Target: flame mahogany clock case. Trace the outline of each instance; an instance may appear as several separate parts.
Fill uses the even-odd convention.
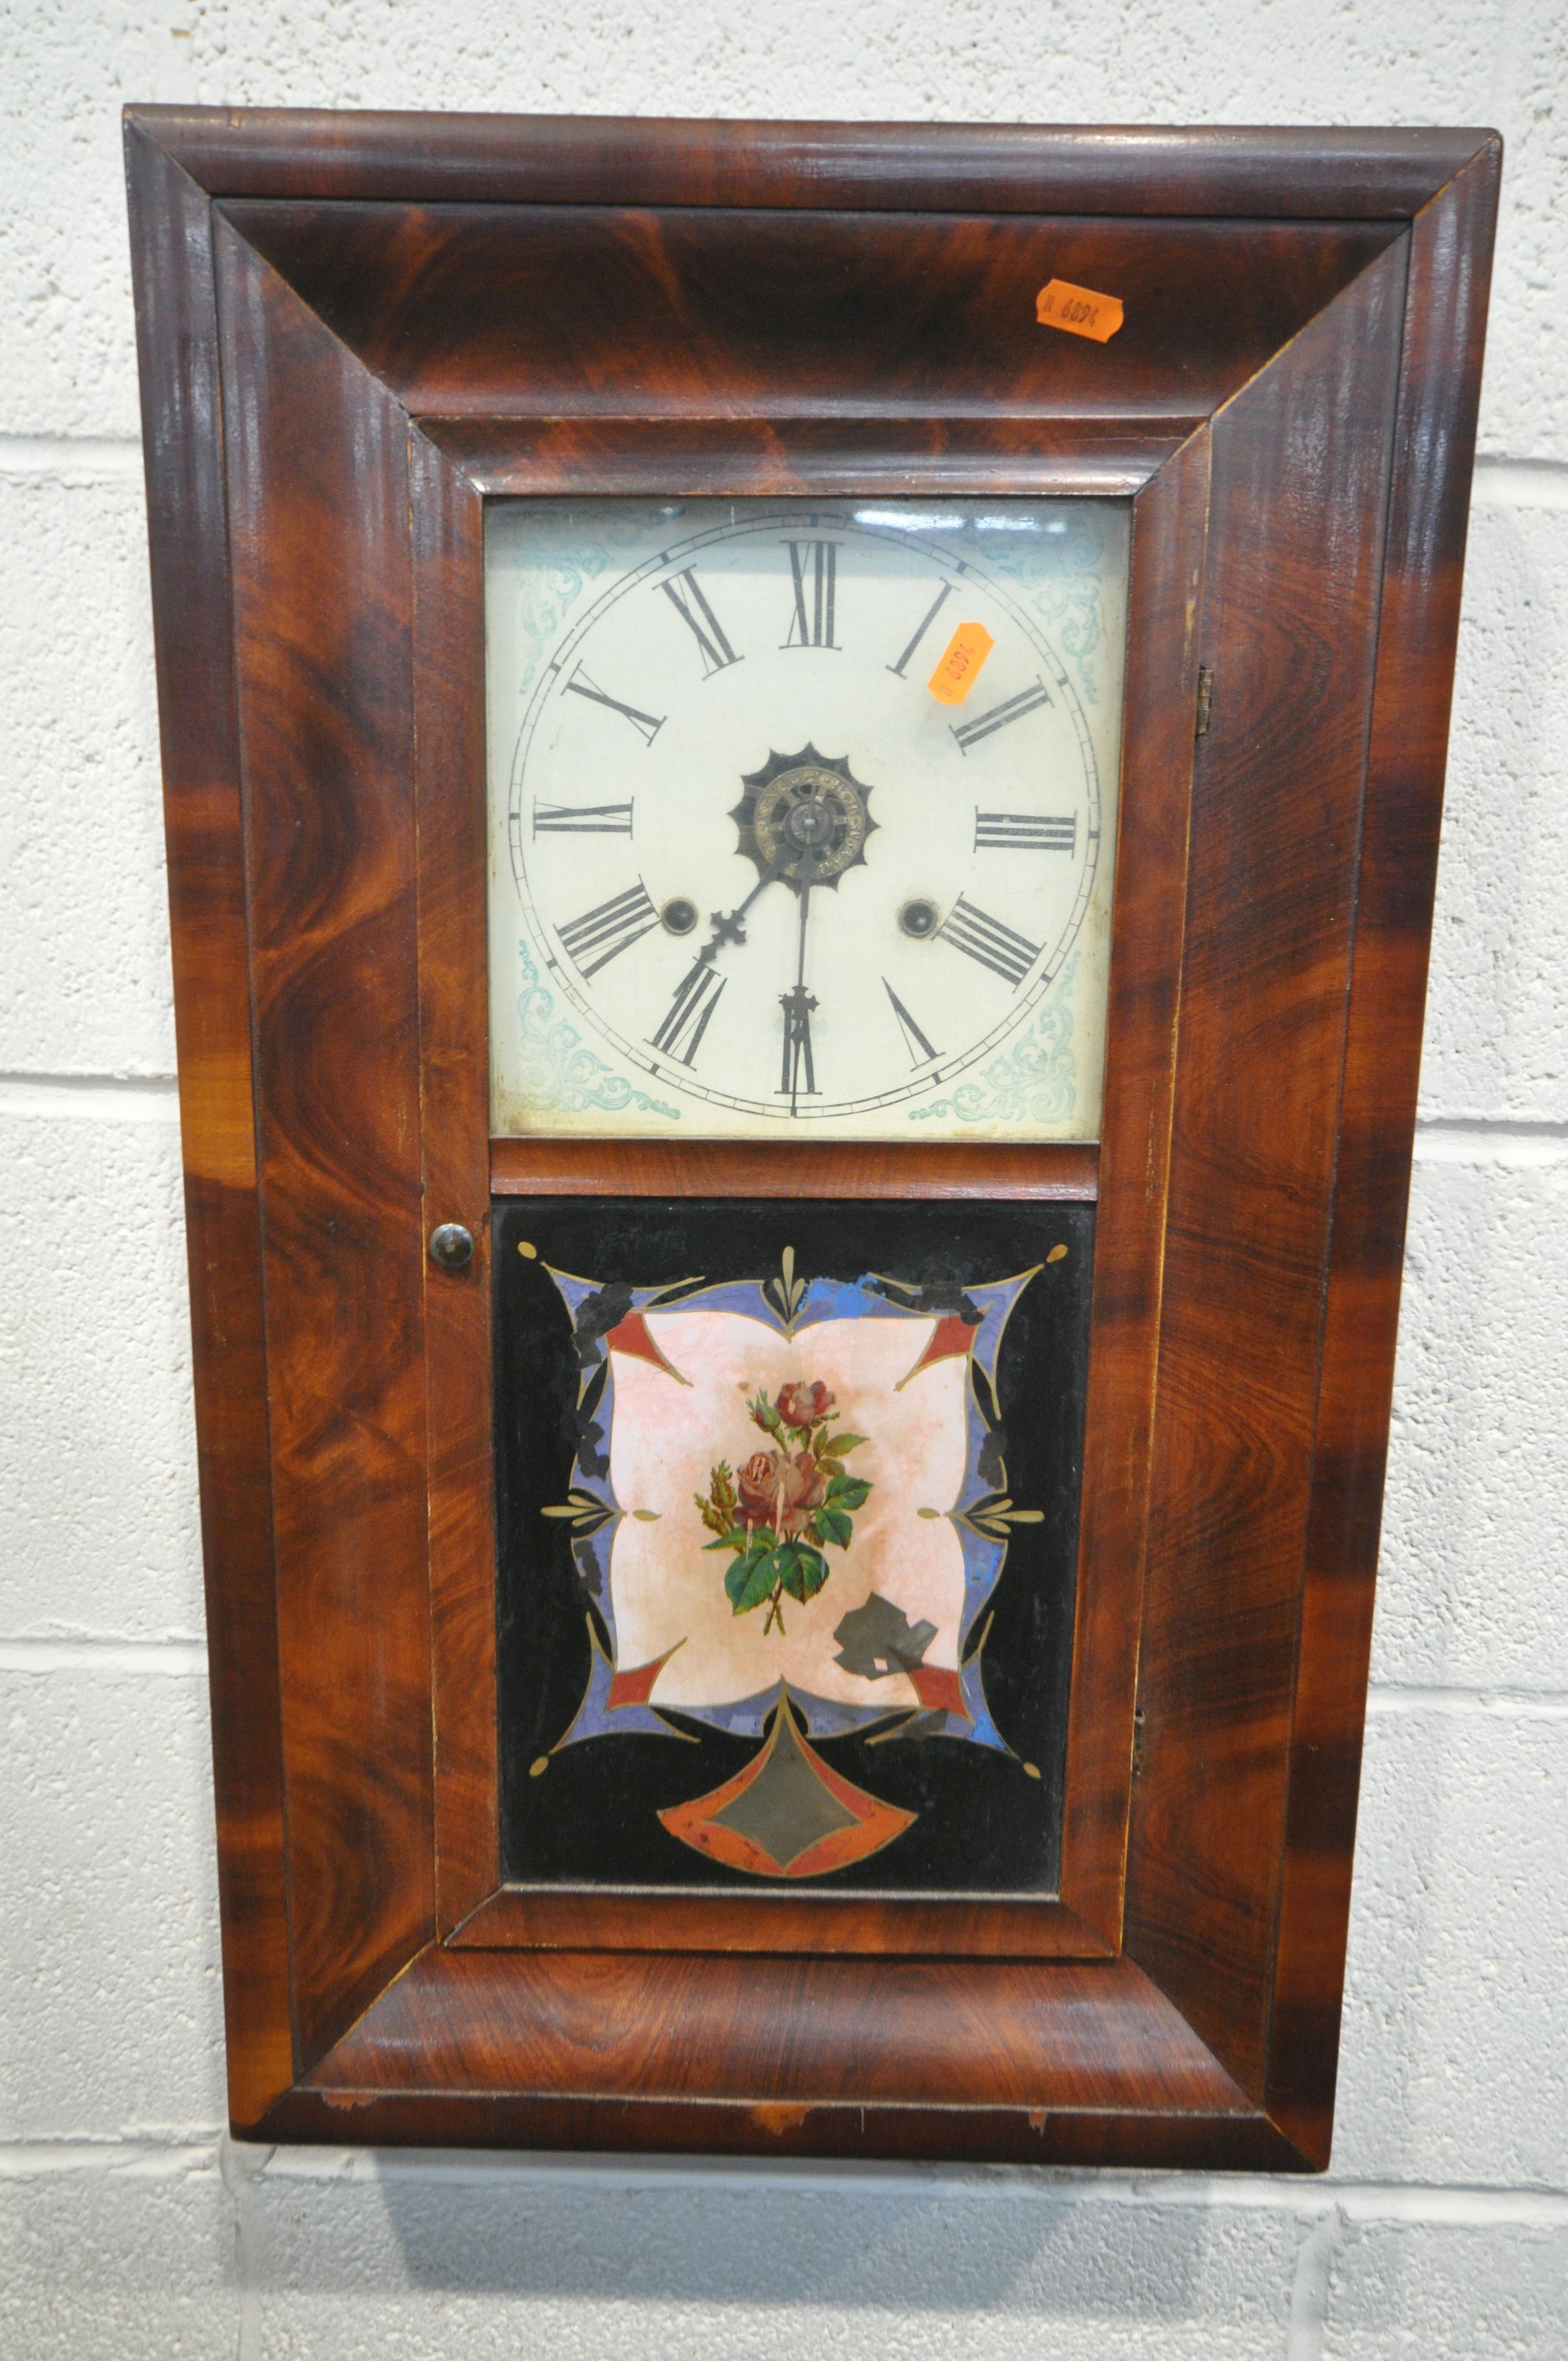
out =
[[[207,1583],[231,2118],[246,2137],[1319,2169],[1330,2147],[1362,1722],[1444,753],[1500,143],[1489,131],[1107,132],[135,109],[126,123],[157,626]],[[486,502],[538,498],[1116,500],[1132,520],[1103,1117],[1097,1144],[818,1138],[490,1137],[487,1093]],[[840,1664],[906,1684],[880,1729],[839,1730],[783,1698],[749,1731],[659,1713],[609,1645],[593,1535],[662,1532],[613,1515],[562,1439],[564,1355],[597,1383],[603,1340],[553,1268],[616,1283],[618,1409],[669,1376],[637,1282],[747,1281],[783,1337],[810,1286],[892,1272],[873,1310],[984,1364],[983,1288],[1036,1263],[976,1432],[985,1451],[1011,1386],[1008,1493],[1058,1504],[1032,1534],[997,1486],[962,1498],[1006,1560],[994,1625],[947,1661],[883,1601],[839,1622]],[[604,1705],[642,1720],[568,1746],[544,1683],[550,1647]],[[1120,299],[1124,324],[1103,342],[1036,317],[1047,280]],[[517,1565],[543,1568],[556,1620],[517,1634]],[[447,1269],[426,1248],[440,1224],[473,1232],[473,1260]],[[961,1288],[909,1292],[950,1250]]]

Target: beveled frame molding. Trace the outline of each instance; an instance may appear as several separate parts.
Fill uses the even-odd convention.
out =
[[[1328,2159],[1376,1552],[1436,845],[1499,148],[1490,132],[1093,132],[135,110],[127,122],[168,823],[210,1635],[232,2122],[247,2136],[1316,2169]],[[1113,981],[1113,1091],[1098,1159],[804,1154],[797,1185],[818,1192],[1090,1194],[1100,1203],[1062,1905],[1080,1931],[1049,1942],[998,1917],[932,1938],[916,1904],[886,1903],[836,1949],[804,1900],[784,1948],[759,1951],[728,1895],[686,1940],[608,1900],[526,1924],[495,1882],[493,1722],[482,1708],[490,1578],[488,1293],[426,1263],[432,1220],[482,1222],[492,1188],[748,1189],[746,1157],[488,1147],[483,1121],[481,510],[488,494],[585,490],[1110,492],[1135,502],[1134,610]],[[1128,324],[1107,347],[1040,333],[1032,293],[1051,274],[1121,293]],[[1198,663],[1215,677],[1212,725],[1193,753]]]

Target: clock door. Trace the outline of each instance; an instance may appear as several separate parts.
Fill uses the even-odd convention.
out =
[[[663,1905],[683,1891],[1003,1897],[1038,1908],[1059,1895],[1095,1218],[1093,1190],[983,1202],[924,1198],[918,1152],[893,1196],[822,1196],[821,1147],[1038,1153],[1101,1133],[1130,524],[1122,502],[1008,500],[931,501],[506,500],[487,515],[491,1116],[501,1167],[576,1137],[587,1196],[499,1200],[492,1226],[498,1480],[499,1833],[502,1876],[539,1912],[578,1887],[630,1889]],[[616,1141],[661,1139],[668,1194],[618,1194]],[[717,1140],[753,1151],[753,1195],[702,1195],[698,1169]]]

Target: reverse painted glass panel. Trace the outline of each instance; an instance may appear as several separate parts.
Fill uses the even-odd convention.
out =
[[[497,1206],[502,1836],[509,1875],[524,1881],[678,1885],[772,1880],[901,1889],[1049,1893],[1057,1879],[1093,1208],[576,1202]]]

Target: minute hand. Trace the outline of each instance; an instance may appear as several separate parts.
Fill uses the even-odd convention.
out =
[[[798,1094],[816,1095],[810,1018],[819,1004],[806,990],[805,976],[806,931],[811,891],[817,870],[816,852],[808,848],[801,853],[798,869],[801,900],[796,981],[793,991],[780,995],[784,1017],[783,1068],[780,1091],[790,1095],[792,1115],[795,1113]]]

